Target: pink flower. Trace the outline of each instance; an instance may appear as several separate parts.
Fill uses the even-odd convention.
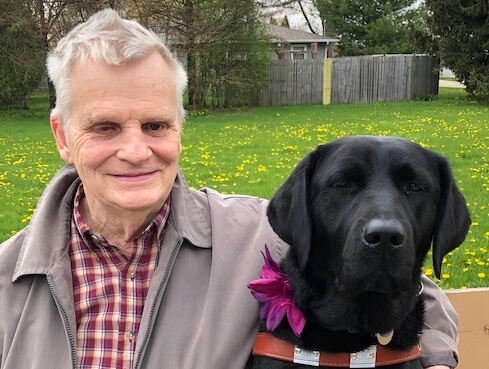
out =
[[[263,304],[260,310],[260,318],[266,320],[266,328],[271,331],[275,330],[286,314],[289,323],[295,335],[300,336],[306,321],[305,317],[300,309],[295,305],[293,292],[287,276],[281,270],[279,264],[274,261],[266,244],[265,247],[265,255],[262,251],[265,263],[262,268],[261,274],[261,278],[248,283],[248,287],[251,291],[251,293],[255,299]]]

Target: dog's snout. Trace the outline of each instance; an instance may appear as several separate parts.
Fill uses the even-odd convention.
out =
[[[363,240],[366,245],[370,247],[375,247],[379,246],[396,248],[403,245],[405,237],[405,232],[403,226],[398,220],[392,219],[385,220],[381,219],[373,219],[367,223],[363,231]]]

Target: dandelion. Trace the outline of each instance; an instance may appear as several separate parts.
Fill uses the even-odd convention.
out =
[[[485,276],[485,273],[481,272],[477,274],[478,278],[482,279],[485,278],[486,274]]]

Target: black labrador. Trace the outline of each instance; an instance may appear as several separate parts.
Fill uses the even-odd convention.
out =
[[[280,265],[283,272],[288,276],[295,302],[307,319],[301,335],[296,337],[285,318],[271,334],[294,345],[298,351],[305,350],[309,356],[318,356],[317,350],[352,353],[375,347],[380,340],[394,353],[408,350],[417,344],[423,321],[424,305],[420,290],[420,274],[426,256],[432,244],[434,272],[439,279],[443,256],[463,243],[471,222],[465,199],[458,188],[447,160],[441,156],[407,140],[393,137],[350,136],[320,146],[302,160],[272,198],[268,210],[269,221],[277,234],[292,247]],[[255,356],[252,363],[254,369],[299,368],[303,365],[263,356]],[[422,368],[418,359],[408,362],[386,366],[386,368],[409,369]],[[326,367],[337,367],[326,362]],[[267,330],[263,322],[261,331]]]

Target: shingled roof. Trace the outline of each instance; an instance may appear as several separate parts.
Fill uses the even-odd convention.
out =
[[[271,24],[266,24],[266,29],[269,36],[272,42],[300,43],[334,43],[339,41],[339,39],[335,38],[318,35],[307,32]]]

